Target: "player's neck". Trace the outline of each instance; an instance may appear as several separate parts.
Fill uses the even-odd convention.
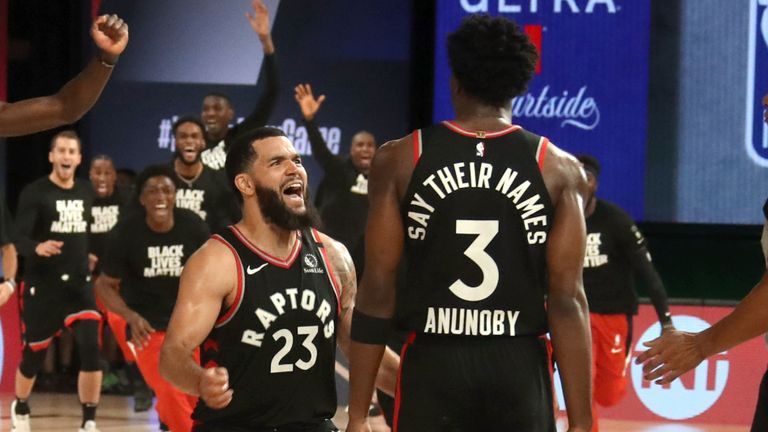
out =
[[[596,196],[592,196],[587,203],[585,210],[585,217],[587,218],[591,216],[594,212],[596,208],[597,199]]]
[[[189,181],[193,181],[197,179],[203,171],[204,166],[200,160],[193,164],[186,164],[177,157],[174,161],[174,169],[177,175],[183,179]]]
[[[174,217],[168,217],[160,220],[152,219],[148,213],[146,218],[146,222],[151,231],[158,233],[166,233],[172,230],[174,226]]]
[[[73,175],[69,179],[64,179],[60,177],[53,171],[49,176],[49,180],[57,186],[63,189],[70,189],[74,187],[75,180]]]
[[[508,107],[496,107],[475,103],[469,103],[465,104],[460,104],[455,108],[456,116],[454,121],[461,127],[465,129],[474,131],[478,130],[491,131],[500,130],[505,128],[512,124],[511,119],[511,109]]]
[[[244,217],[236,226],[250,242],[269,254],[282,259],[287,258],[293,251],[298,233],[296,230],[286,230],[266,221],[257,207],[255,211],[243,207]]]

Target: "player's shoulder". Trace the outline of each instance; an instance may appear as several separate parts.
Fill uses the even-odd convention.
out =
[[[547,146],[542,169],[542,175],[548,187],[552,191],[559,191],[567,189],[573,189],[581,191],[583,195],[587,188],[587,179],[581,163],[570,153],[562,149],[554,143],[549,142]]]
[[[345,245],[339,241],[324,233],[315,228],[308,229],[310,235],[313,237],[314,241],[318,243],[322,246],[329,250],[333,251],[336,253],[345,253],[348,255],[349,253]]]
[[[629,219],[632,219],[627,212],[618,205],[610,201],[603,199],[597,198],[597,205],[600,209],[608,214],[619,216]]]

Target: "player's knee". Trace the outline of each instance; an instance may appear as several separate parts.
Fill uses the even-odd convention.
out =
[[[84,320],[78,322],[73,325],[73,330],[78,343],[78,350],[80,357],[81,365],[80,370],[86,372],[91,372],[100,370],[99,361],[99,354],[98,331],[99,322],[92,320]]]
[[[20,373],[26,378],[31,379],[35,377],[40,370],[44,362],[46,354],[46,350],[34,351],[27,346],[25,346],[22,353],[22,359],[19,368]]]

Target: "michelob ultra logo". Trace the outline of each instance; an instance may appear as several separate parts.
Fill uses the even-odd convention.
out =
[[[763,120],[764,109],[762,103],[763,96],[768,95],[768,0],[751,0],[750,5],[747,80],[746,101],[746,147],[749,157],[757,164],[768,167],[768,126]]]

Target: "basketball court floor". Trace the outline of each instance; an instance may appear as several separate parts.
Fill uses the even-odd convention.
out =
[[[29,403],[33,411],[32,428],[33,432],[46,432],[77,431],[79,426],[81,411],[75,394],[49,393],[39,393],[32,396]],[[133,413],[133,402],[131,397],[104,395],[99,407],[97,421],[99,429],[103,432],[155,432],[159,430],[156,416],[154,410],[141,413]],[[634,422],[611,420],[601,420],[600,425],[601,432],[742,432],[750,430],[747,426],[710,425],[701,425],[666,423]],[[10,430],[8,411],[12,395],[0,395],[0,431],[5,432]],[[381,417],[374,417],[371,421],[374,432],[391,432]],[[341,408],[334,419],[335,423],[343,429],[347,421],[345,411]],[[560,422],[559,431],[565,431],[565,422]]]

